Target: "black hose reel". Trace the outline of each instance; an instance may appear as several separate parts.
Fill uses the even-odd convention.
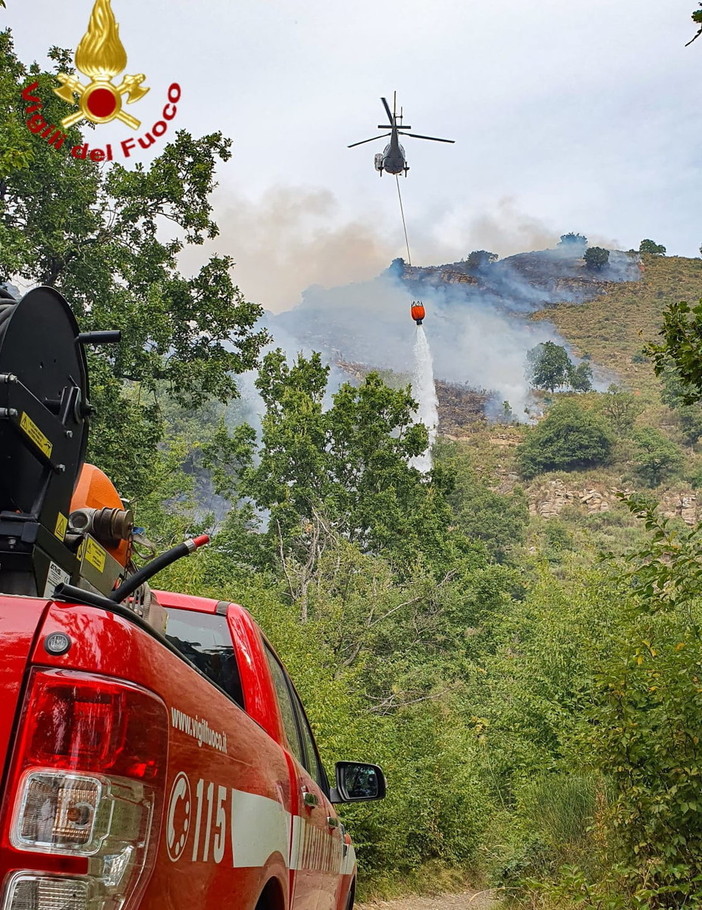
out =
[[[29,292],[17,303],[0,296],[0,592],[41,596],[59,580],[68,581],[76,577],[76,555],[64,544],[71,498],[85,457],[90,413],[88,379],[84,344],[119,341],[119,333],[80,334],[75,318],[63,297],[51,288],[41,287]]]

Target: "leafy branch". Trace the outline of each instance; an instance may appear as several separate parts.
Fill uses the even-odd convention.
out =
[[[685,45],[686,47],[692,44],[702,33],[702,1],[698,4],[700,7],[700,9],[692,13],[691,17],[694,22],[700,25],[700,27],[697,32],[691,40]]]

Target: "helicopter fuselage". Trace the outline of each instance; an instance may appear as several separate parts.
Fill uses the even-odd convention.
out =
[[[409,166],[407,165],[404,147],[399,142],[397,136],[393,136],[390,142],[383,151],[375,156],[375,168],[380,172],[384,171],[396,175],[409,170]]]

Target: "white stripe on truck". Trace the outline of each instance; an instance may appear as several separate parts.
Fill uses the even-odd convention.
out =
[[[232,789],[231,833],[233,852],[233,864],[234,868],[255,867],[263,867],[273,852],[279,852],[284,860],[288,859],[291,816],[277,801],[259,795]]]

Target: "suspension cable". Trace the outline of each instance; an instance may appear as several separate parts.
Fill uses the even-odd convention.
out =
[[[403,205],[400,188],[399,176],[395,174],[402,221],[407,251],[407,264],[411,267],[411,256],[407,230]]]

